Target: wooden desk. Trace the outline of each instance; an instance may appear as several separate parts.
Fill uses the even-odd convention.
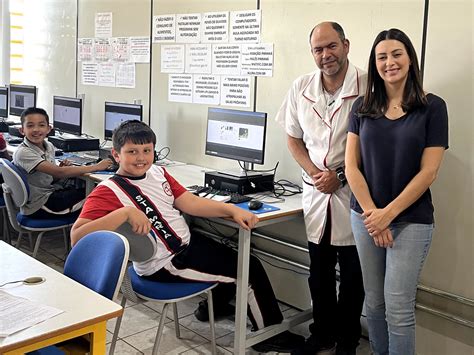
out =
[[[244,354],[246,348],[284,331],[296,325],[311,319],[312,315],[311,310],[307,310],[284,320],[281,324],[275,325],[262,329],[248,337],[246,335],[249,265],[251,238],[251,231],[247,231],[234,222],[230,220],[219,218],[210,219],[239,229],[237,289],[236,298],[236,311],[235,318],[236,322],[234,340],[234,354]],[[300,195],[295,195],[290,197],[286,197],[284,203],[277,204],[280,210],[262,214],[258,214],[259,221],[256,227],[261,227],[272,224],[284,222],[302,216],[302,204]],[[204,172],[212,170],[193,165],[186,165],[182,166],[170,166],[166,168],[173,177],[184,186],[196,185],[204,185]],[[91,174],[90,177],[95,182],[106,179],[110,176],[95,174]]]
[[[4,282],[21,279],[31,276],[42,276],[47,280],[41,284],[28,286],[21,283],[1,288],[9,293],[42,303],[63,310],[64,312],[32,327],[25,329],[5,338],[0,338],[0,354],[8,355],[21,354],[87,334],[91,334],[91,348],[92,354],[106,354],[106,320],[120,316],[123,312],[122,307],[108,299],[94,292],[82,285],[27,255],[6,243],[0,241],[0,284]]]

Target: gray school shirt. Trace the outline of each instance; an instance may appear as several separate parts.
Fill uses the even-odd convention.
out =
[[[46,202],[51,194],[58,188],[53,185],[53,176],[37,171],[36,168],[39,164],[45,160],[55,164],[55,158],[54,147],[49,141],[44,141],[45,152],[25,138],[23,143],[19,145],[13,156],[13,160],[14,164],[24,169],[27,173],[27,179],[29,186],[30,192],[28,200],[25,206],[20,209],[22,214],[29,215],[39,210]]]

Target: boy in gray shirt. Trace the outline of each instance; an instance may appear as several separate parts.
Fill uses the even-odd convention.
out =
[[[84,174],[106,169],[113,162],[108,159],[103,160],[96,164],[87,166],[72,166],[66,159],[57,166],[55,160],[54,146],[45,139],[50,131],[49,117],[44,109],[31,107],[22,112],[21,119],[21,127],[20,131],[25,137],[23,141],[18,147],[13,156],[13,163],[26,171],[30,191],[27,204],[22,208],[21,212],[26,215],[37,218],[51,218],[68,215],[75,212],[81,208],[85,197],[85,189],[64,188],[64,178],[76,177]]]

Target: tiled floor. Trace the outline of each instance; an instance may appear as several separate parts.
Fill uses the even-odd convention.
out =
[[[194,317],[193,312],[201,298],[194,298],[178,304],[179,321],[181,333],[181,339],[176,338],[175,333],[172,310],[168,310],[168,316],[159,350],[159,354],[210,354],[210,333],[208,323],[202,323]],[[116,348],[115,354],[151,354],[161,312],[161,306],[150,302],[136,304],[127,302]],[[57,270],[62,272],[65,252],[62,237],[46,236],[42,243],[38,256],[39,260]],[[233,348],[234,324],[233,316],[228,318],[216,321],[216,336],[219,354],[232,354]],[[367,340],[362,340],[356,355],[366,355],[370,354]],[[308,336],[308,322],[294,328],[293,332]],[[112,338],[112,334],[115,324],[115,319],[107,324],[107,341],[109,346]],[[297,311],[281,303],[280,307],[285,315],[290,316]],[[28,247],[28,242],[25,242],[21,249],[26,253],[32,254]],[[246,354],[257,354],[254,350],[248,349]]]

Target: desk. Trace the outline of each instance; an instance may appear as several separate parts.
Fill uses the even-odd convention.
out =
[[[280,324],[275,325],[259,330],[247,338],[246,334],[247,314],[248,282],[249,265],[251,238],[251,232],[239,227],[239,225],[233,221],[220,218],[210,219],[239,229],[238,252],[238,271],[237,278],[236,311],[235,318],[236,322],[234,340],[234,354],[241,354],[245,353],[245,349],[270,337],[280,333],[296,325],[311,319],[312,315],[311,310],[307,310],[285,320]],[[301,196],[295,195],[296,196],[287,197],[284,203],[278,204],[280,210],[256,215],[260,219],[256,227],[262,227],[268,225],[282,222],[302,216],[302,211]],[[184,186],[197,185],[204,185],[204,172],[213,169],[208,169],[192,165],[185,165],[183,166],[172,166],[166,167],[166,170]],[[94,174],[90,174],[91,183],[106,180],[109,176]]]
[[[36,285],[29,285],[18,284],[2,288],[12,294],[39,302],[63,310],[64,312],[32,327],[25,329],[5,338],[0,338],[0,354],[8,355],[21,354],[87,334],[92,334],[91,341],[91,350],[93,354],[106,354],[106,321],[121,315],[123,311],[121,306],[102,296],[7,244],[0,240],[0,284],[8,281],[22,279],[31,276],[41,276],[47,278],[44,283]]]

